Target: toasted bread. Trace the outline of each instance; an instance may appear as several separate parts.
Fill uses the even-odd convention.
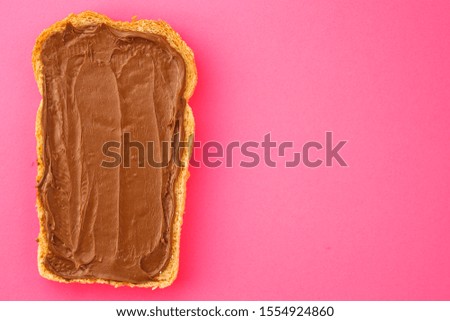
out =
[[[41,58],[41,51],[46,40],[54,34],[62,31],[69,23],[75,27],[80,27],[104,24],[117,30],[134,31],[162,36],[183,58],[185,65],[185,87],[182,95],[186,102],[184,111],[183,124],[184,137],[191,137],[194,133],[194,120],[192,111],[188,104],[188,100],[192,96],[197,80],[197,73],[193,53],[179,35],[165,21],[135,20],[128,22],[114,21],[103,15],[89,11],[77,14],[71,14],[64,19],[55,23],[47,29],[43,31],[37,39],[32,55],[32,62],[35,78],[41,94],[45,100],[44,78],[43,71],[45,67]],[[180,168],[174,184],[174,216],[172,222],[171,245],[171,254],[168,262],[159,274],[147,282],[135,283],[99,278],[80,278],[68,279],[61,276],[48,269],[44,263],[49,251],[49,244],[46,220],[47,214],[38,189],[36,204],[40,226],[38,238],[38,268],[41,276],[50,280],[61,282],[98,283],[109,284],[116,287],[123,286],[154,288],[163,288],[171,285],[177,276],[179,265],[180,236],[186,197],[186,183],[189,176],[188,168],[189,158],[189,149],[184,149],[180,157],[181,161],[185,165]],[[41,181],[45,175],[44,146],[44,132],[42,118],[44,104],[42,99],[37,112],[36,125],[37,155],[37,182]]]

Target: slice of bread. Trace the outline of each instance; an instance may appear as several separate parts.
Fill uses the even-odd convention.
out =
[[[183,120],[183,137],[192,139],[194,132],[194,120],[191,109],[188,104],[188,100],[192,96],[197,80],[197,75],[193,52],[173,29],[166,23],[162,21],[142,20],[134,20],[130,22],[124,22],[114,21],[103,15],[89,11],[78,14],[72,14],[43,31],[37,39],[32,55],[32,63],[37,84],[40,92],[43,97],[37,112],[36,125],[37,155],[37,183],[41,182],[45,175],[46,167],[44,156],[44,139],[45,128],[42,119],[45,98],[44,65],[41,55],[44,44],[49,37],[65,29],[69,24],[76,28],[79,28],[102,24],[118,30],[138,32],[157,35],[163,37],[178,54],[183,58],[185,65],[185,82],[184,91],[182,95],[186,102]],[[43,201],[38,189],[36,205],[40,224],[40,232],[38,238],[38,266],[41,276],[50,280],[61,282],[98,283],[110,284],[116,287],[121,286],[133,286],[154,288],[163,288],[171,285],[177,276],[179,264],[180,238],[181,227],[185,204],[186,190],[186,182],[189,176],[188,167],[190,155],[189,149],[183,148],[181,152],[180,159],[184,166],[180,167],[174,185],[174,216],[172,221],[170,255],[167,263],[161,272],[146,282],[135,283],[99,278],[64,278],[47,268],[45,264],[46,257],[49,253],[49,241],[46,221],[47,215]]]

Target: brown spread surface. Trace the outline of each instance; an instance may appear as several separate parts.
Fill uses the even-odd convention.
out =
[[[161,36],[133,31],[118,30],[102,24],[78,29],[69,24],[64,31],[53,34],[45,41],[41,55],[44,68],[44,89],[42,120],[44,139],[44,175],[37,188],[45,211],[44,222],[48,240],[48,252],[44,263],[50,271],[66,279],[85,278],[97,278],[134,283],[149,282],[163,270],[171,255],[171,231],[175,208],[174,184],[178,172],[174,153],[169,151],[167,167],[155,167],[146,162],[140,167],[140,149],[131,145],[130,159],[114,167],[101,166],[106,157],[102,152],[106,142],[123,142],[124,134],[146,146],[148,142],[153,142],[151,152],[156,163],[163,161],[163,142],[173,142],[175,134],[183,132],[183,115],[186,104],[182,96],[185,84],[185,67],[183,59]]]

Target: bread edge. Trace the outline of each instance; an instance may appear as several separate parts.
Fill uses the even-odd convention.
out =
[[[197,82],[197,72],[193,52],[181,38],[179,34],[170,27],[166,22],[159,20],[134,20],[130,22],[120,21],[115,21],[104,15],[91,11],[85,11],[78,14],[71,14],[64,19],[55,23],[41,33],[37,39],[32,54],[32,64],[36,81],[40,92],[43,98],[43,64],[40,57],[43,43],[52,35],[63,30],[69,23],[77,27],[103,23],[117,29],[156,34],[164,37],[168,42],[181,56],[185,62],[186,72],[186,82],[183,96],[187,102],[184,115],[184,137],[188,139],[194,135],[195,125],[192,110],[188,103],[189,99],[192,95]],[[181,160],[184,166],[180,168],[179,173],[175,181],[175,214],[172,227],[171,257],[165,268],[153,281],[137,284],[126,282],[109,280],[100,278],[92,279],[86,278],[66,279],[47,269],[44,263],[48,250],[47,234],[45,226],[45,211],[37,188],[36,204],[40,227],[38,238],[38,269],[41,276],[47,279],[63,283],[77,283],[90,284],[94,283],[107,284],[117,287],[124,286],[150,288],[164,288],[171,285],[177,277],[179,266],[180,242],[181,232],[186,196],[186,183],[189,176],[188,168],[190,155],[190,147],[182,150]],[[37,171],[36,182],[40,182],[44,174],[45,167],[43,161],[43,148],[44,140],[41,120],[43,105],[42,98],[36,116],[36,131]]]

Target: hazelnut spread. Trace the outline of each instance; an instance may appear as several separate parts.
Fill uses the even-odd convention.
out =
[[[124,158],[118,166],[101,166],[106,157],[102,152],[106,142],[121,142],[125,133],[129,134],[132,140],[143,143],[152,142],[154,159],[161,161],[164,151],[163,142],[173,142],[177,133],[183,133],[183,115],[186,105],[183,95],[186,69],[183,59],[162,36],[134,31],[119,30],[103,24],[80,28],[68,24],[65,29],[50,36],[43,45],[41,55],[43,66],[43,106],[41,119],[44,137],[43,154],[44,175],[38,185],[38,194],[44,209],[44,225],[48,242],[48,250],[44,263],[47,269],[65,279],[95,278],[139,284],[152,280],[164,269],[171,255],[172,220],[175,214],[175,181],[178,171],[174,153],[170,152],[167,166],[138,165],[140,148],[132,144],[128,166],[124,166]]]

